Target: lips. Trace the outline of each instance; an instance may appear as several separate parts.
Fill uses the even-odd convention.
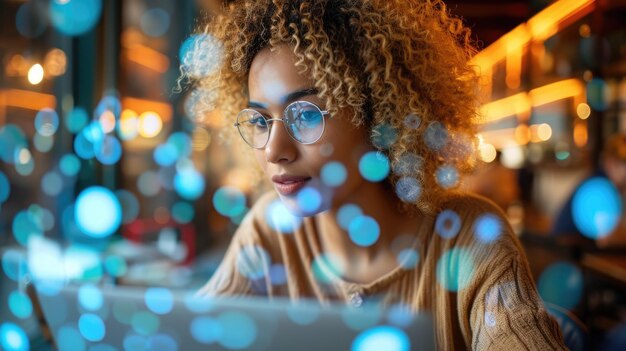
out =
[[[279,175],[271,177],[277,191],[282,195],[286,196],[293,195],[305,186],[311,179],[311,177],[307,177],[286,175]]]

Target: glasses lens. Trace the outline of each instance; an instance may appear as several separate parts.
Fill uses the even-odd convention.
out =
[[[269,130],[267,121],[263,115],[256,111],[248,109],[245,109],[238,114],[237,119],[237,127],[241,136],[247,144],[254,148],[262,148],[267,142],[269,134]]]
[[[320,109],[315,105],[311,103],[303,101],[299,101],[289,105],[285,117],[285,125],[293,137],[300,142],[306,144],[315,142],[321,137],[324,130],[324,118]]]

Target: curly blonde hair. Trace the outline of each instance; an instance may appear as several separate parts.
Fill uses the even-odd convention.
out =
[[[418,198],[403,199],[410,204],[405,207],[433,213],[458,184],[458,178],[471,170],[474,162],[474,149],[477,124],[477,74],[469,62],[474,52],[469,31],[460,20],[449,14],[444,3],[438,0],[226,0],[222,11],[208,20],[200,33],[215,39],[222,54],[216,69],[194,81],[202,88],[212,92],[211,106],[230,122],[247,103],[247,78],[253,58],[264,48],[290,44],[297,59],[296,67],[311,75],[322,99],[331,115],[344,108],[352,108],[357,112],[351,121],[356,125],[366,125],[374,140],[383,138],[383,142],[372,142],[389,158],[392,171],[388,179],[392,187],[407,176],[417,180],[420,187]]]

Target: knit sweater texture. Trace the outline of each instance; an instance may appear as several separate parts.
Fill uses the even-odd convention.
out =
[[[276,193],[272,192],[262,196],[248,213],[235,233],[222,261],[215,273],[200,291],[202,295],[232,296],[241,295],[265,295],[269,297],[288,297],[292,300],[315,299],[323,303],[340,301],[353,302],[355,296],[367,303],[375,302],[384,306],[400,304],[416,312],[429,312],[433,317],[437,348],[444,350],[566,350],[558,324],[547,312],[538,294],[524,251],[501,210],[489,200],[470,194],[458,194],[450,197],[444,204],[443,211],[435,215],[424,215],[414,234],[414,238],[398,248],[398,267],[367,284],[351,282],[341,277],[341,269],[333,259],[322,251],[318,233],[331,227],[318,216],[307,217],[292,221],[282,211]],[[343,231],[336,235],[348,235]]]

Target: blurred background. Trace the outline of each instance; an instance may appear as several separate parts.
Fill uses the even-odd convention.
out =
[[[218,0],[0,0],[0,255],[2,263],[0,277],[0,341],[5,349],[49,348],[39,329],[31,300],[23,287],[29,280],[49,276],[97,283],[194,289],[206,282],[219,263],[232,234],[255,199],[267,187],[258,183],[237,146],[220,142],[220,121],[212,114],[202,91],[177,88],[181,70],[199,74],[210,66],[212,51],[202,67],[185,60],[190,49],[210,45],[211,38],[193,34],[203,13],[216,12]],[[497,0],[446,1],[451,12],[464,18],[481,50],[472,60],[481,75],[481,127],[478,162],[474,176],[464,180],[461,186],[491,198],[507,214],[527,253],[538,289],[573,345],[607,349],[626,345],[626,227],[623,202],[626,186],[626,19],[626,0],[501,1]]]

